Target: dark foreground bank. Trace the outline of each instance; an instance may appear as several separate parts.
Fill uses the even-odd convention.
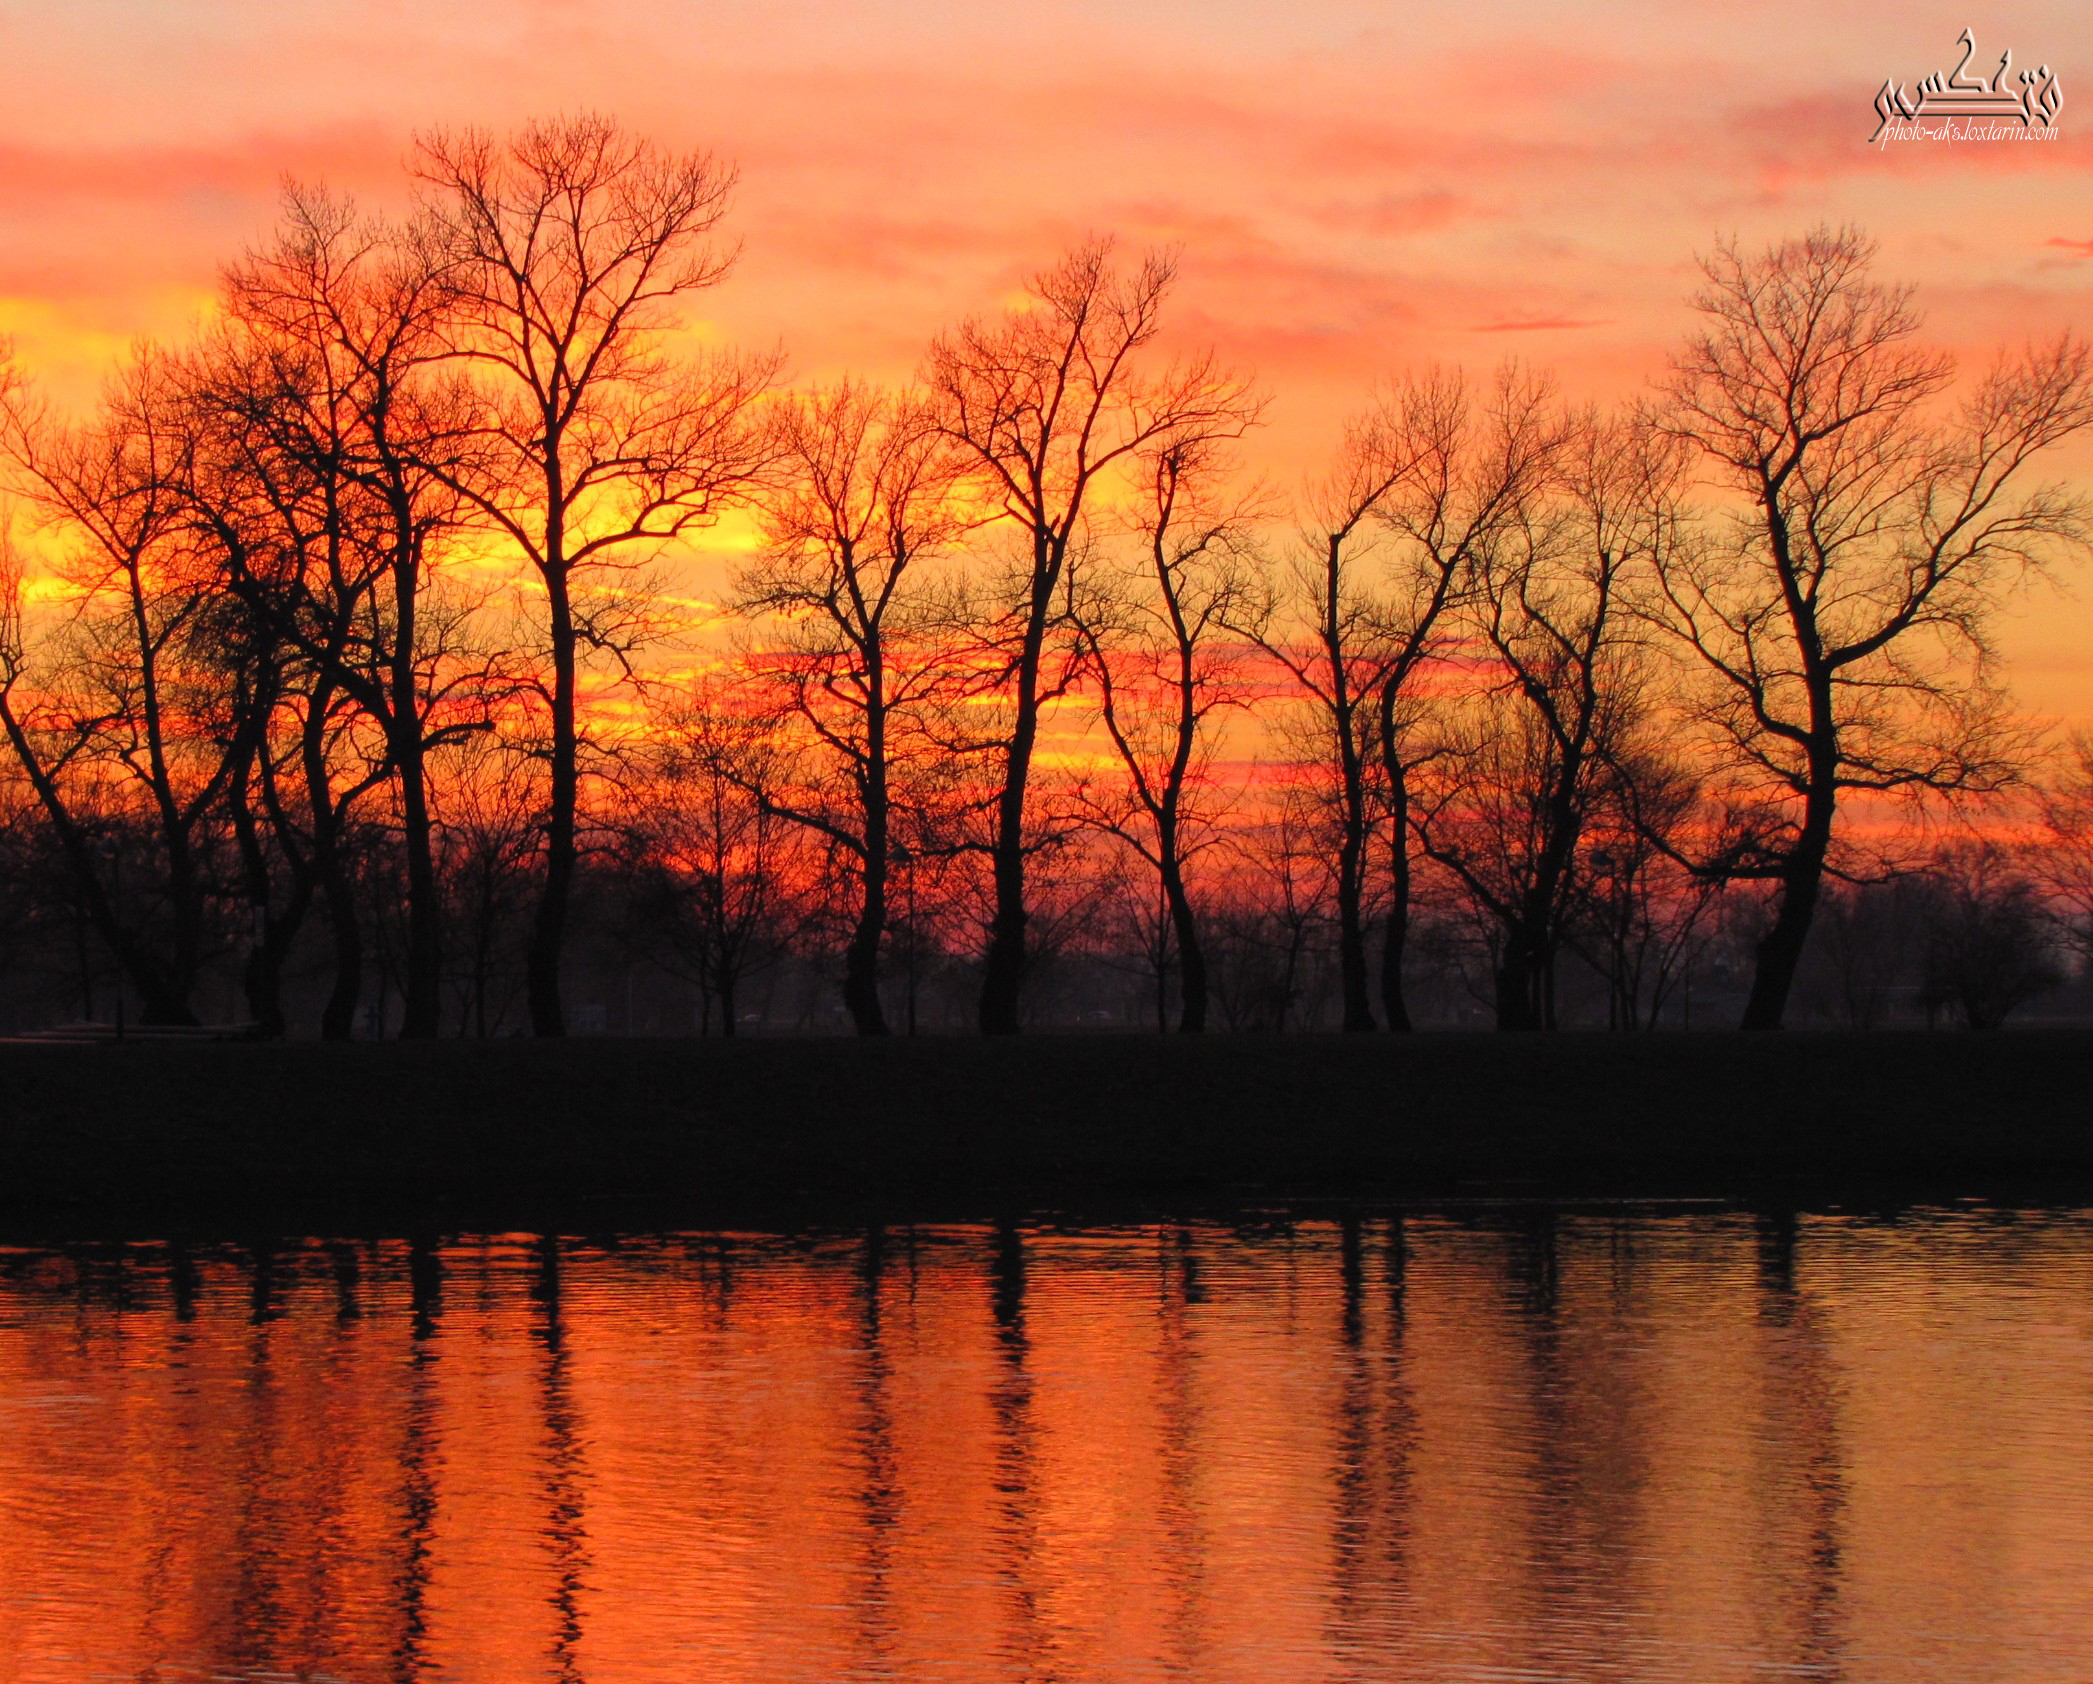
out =
[[[351,1231],[417,1225],[589,1229],[854,1217],[968,1217],[1016,1211],[1193,1209],[1269,1201],[1487,1196],[1901,1199],[2093,1197],[2093,1034],[2074,1031],[1998,1035],[1579,1036],[1149,1040],[629,1042],[0,1047],[0,1226],[16,1235],[212,1228]]]

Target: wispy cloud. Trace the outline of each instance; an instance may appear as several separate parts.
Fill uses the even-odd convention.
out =
[[[1585,329],[1612,325],[1611,319],[1599,318],[1541,317],[1543,318],[1519,319],[1473,324],[1468,331],[1479,333],[1496,334]]]

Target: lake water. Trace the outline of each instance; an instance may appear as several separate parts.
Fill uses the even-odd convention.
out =
[[[20,1684],[109,1679],[772,1681],[1856,1680],[2083,1679],[2093,1674],[2093,1216],[1960,1210],[1882,1219],[1699,1212],[1551,1213],[1502,1208],[1362,1219],[1100,1229],[898,1229],[797,1239],[735,1234],[577,1241],[521,1236],[177,1251],[163,1246],[0,1252],[0,1680]]]

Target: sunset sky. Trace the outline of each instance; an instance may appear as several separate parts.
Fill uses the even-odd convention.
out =
[[[1684,327],[1694,251],[1726,231],[1760,242],[1823,220],[1861,222],[1881,237],[1885,270],[1918,283],[1934,336],[1977,363],[1996,344],[2088,324],[2093,287],[2093,100],[2080,10],[2058,3],[1975,13],[1933,5],[1761,6],[1709,15],[1658,5],[1401,7],[1320,0],[1079,0],[661,4],[643,0],[343,0],[78,0],[0,8],[0,331],[59,394],[82,398],[132,336],[178,334],[208,302],[217,265],[267,228],[282,177],[324,181],[379,206],[405,198],[401,163],[415,129],[598,108],[672,146],[704,146],[739,164],[740,269],[707,303],[720,338],[786,346],[795,376],[905,375],[938,326],[1003,300],[1026,273],[1086,230],[1183,247],[1174,332],[1255,368],[1276,399],[1256,459],[1282,485],[1309,468],[1376,376],[1434,360],[1487,366],[1510,354],[1554,367],[1573,390],[1602,398],[1638,392]],[[1972,68],[2055,66],[2065,94],[2053,143],[1869,148],[1875,90],[1954,68],[1965,23],[1977,36]],[[2021,613],[2006,646],[2023,696],[2039,711],[2093,717],[2093,687],[2075,677],[2093,628],[2088,580],[2066,601],[2044,596]]]

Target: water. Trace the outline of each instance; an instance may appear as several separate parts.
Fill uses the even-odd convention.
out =
[[[18,1684],[105,1679],[747,1681],[1430,1680],[2080,1679],[2093,1662],[2093,1216],[1941,1212],[1888,1221],[1707,1213],[1554,1214],[1502,1210],[1364,1220],[1082,1231],[933,1229],[813,1238],[695,1235],[601,1243],[509,1236],[434,1244],[313,1242],[268,1250],[0,1252],[0,1678]]]

